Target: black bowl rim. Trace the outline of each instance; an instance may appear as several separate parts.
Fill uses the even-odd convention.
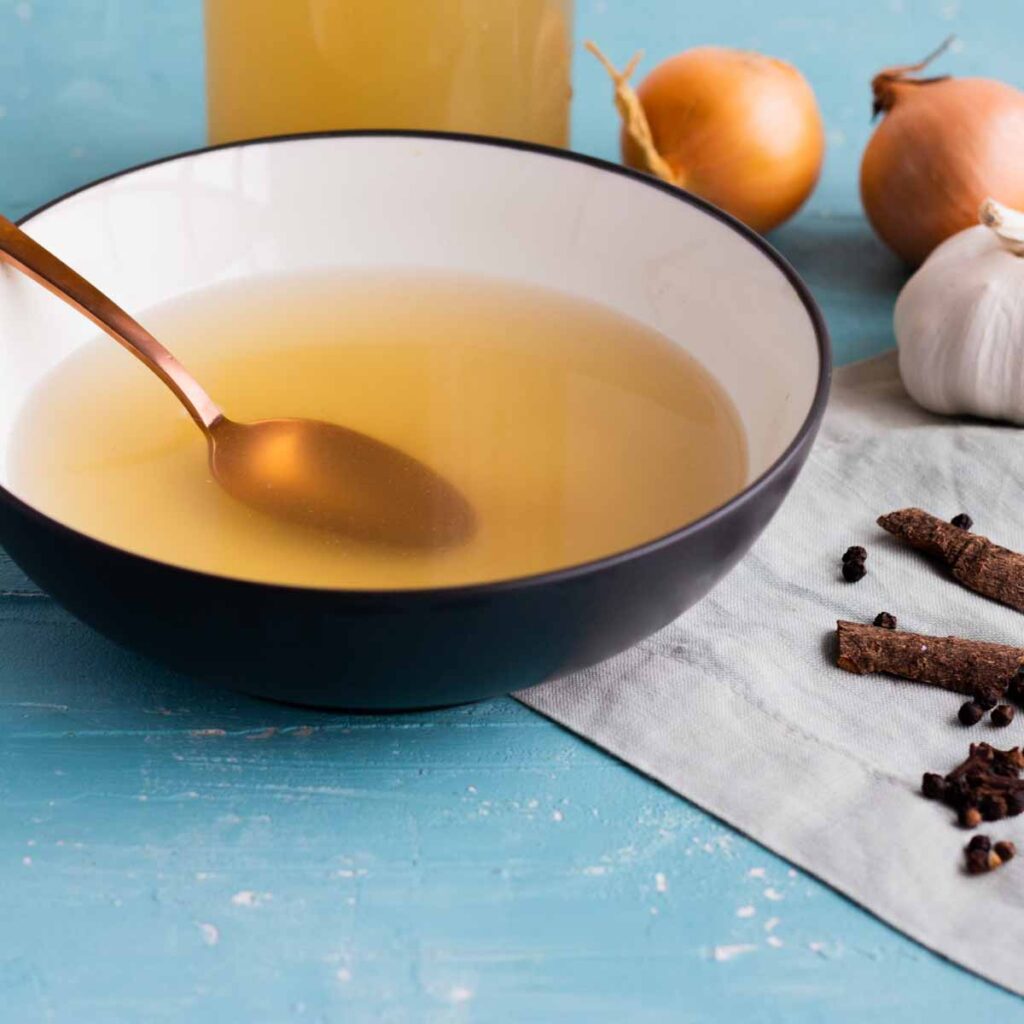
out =
[[[329,139],[398,138],[464,143],[527,152],[579,164],[622,177],[644,187],[655,189],[718,220],[762,253],[781,271],[801,302],[810,318],[818,348],[819,368],[813,401],[801,426],[783,453],[759,476],[721,506],[667,534],[604,557],[542,573],[476,583],[402,589],[355,589],[306,586],[249,580],[190,568],[144,556],[93,537],[46,515],[0,485],[0,498],[45,526],[123,558],[157,569],[219,584],[307,595],[329,595],[365,603],[412,604],[424,601],[477,599],[498,593],[572,581],[653,553],[699,532],[757,498],[784,471],[816,433],[824,414],[830,389],[832,360],[829,332],[822,313],[811,292],[789,261],[758,233],[728,213],[696,195],[654,177],[610,161],[566,149],[497,136],[441,131],[394,129],[356,129],[270,135],[199,147],[142,162],[93,180],[60,195],[21,217],[17,222],[21,226],[68,199],[103,184],[160,165],[219,151],[259,145]]]

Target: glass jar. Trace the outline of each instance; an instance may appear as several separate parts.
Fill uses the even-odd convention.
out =
[[[337,129],[378,128],[438,129],[505,136],[555,145],[568,143],[573,0],[205,0],[209,140],[214,143],[267,135]]]

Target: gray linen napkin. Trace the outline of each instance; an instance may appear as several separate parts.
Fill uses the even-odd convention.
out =
[[[1024,454],[1019,429],[942,420],[921,412],[905,398],[891,354],[840,370],[820,440],[787,502],[752,551],[716,590],[669,627],[613,660],[579,674],[516,694],[520,700],[604,748],[814,874],[917,941],[1019,994],[1024,994],[1024,859],[983,877],[966,877],[961,868],[965,834],[947,809],[918,796],[923,771],[947,772],[966,756],[969,742],[983,740],[1004,748],[1024,742],[1023,718],[1001,731],[985,723],[965,730],[954,717],[962,699],[938,689],[878,676],[854,676],[835,668],[831,639],[837,617],[870,622],[881,609],[895,613],[902,628],[942,635],[957,634],[1024,646],[1024,616],[967,591],[873,525],[879,513],[914,504],[947,517],[967,510],[978,531],[1016,550],[1024,550]],[[838,558],[850,543],[867,547],[869,574],[855,586],[841,581]],[[986,833],[1024,845],[1023,817],[985,826]]]

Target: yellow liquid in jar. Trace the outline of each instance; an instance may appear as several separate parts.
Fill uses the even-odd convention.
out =
[[[265,135],[323,130],[374,128],[440,129],[506,136],[554,145],[567,145],[572,37],[572,0],[205,0],[209,137],[212,144]]]
[[[246,421],[290,415],[325,420],[365,432],[418,458],[452,482],[472,503],[479,523],[471,541],[447,550],[407,550],[359,541],[274,519],[229,497],[210,476],[205,439],[169,391],[130,355],[104,336],[88,343],[44,377],[20,411],[9,451],[10,489],[46,514],[108,543],[166,562],[232,577],[296,585],[361,589],[423,588],[515,578],[587,562],[665,535],[725,502],[743,487],[747,474],[745,438],[735,410],[721,386],[684,350],[653,330],[604,307],[547,289],[493,279],[440,272],[384,271],[241,281],[204,290],[146,312],[141,320],[182,359],[231,418]]]

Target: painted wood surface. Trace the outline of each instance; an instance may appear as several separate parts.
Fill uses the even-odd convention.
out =
[[[936,958],[689,804],[507,699],[428,715],[356,718],[294,710],[200,689],[113,648],[61,613],[6,561],[0,561],[0,1020],[74,1022],[562,1022],[811,1021],[1019,1019],[1021,1002]],[[646,46],[649,64],[682,47],[706,41],[758,48],[795,61],[813,82],[827,117],[830,157],[810,208],[774,238],[807,278],[825,309],[842,360],[891,346],[890,311],[903,272],[865,229],[856,197],[856,164],[869,130],[868,78],[879,66],[917,57],[952,30],[961,38],[945,67],[1024,83],[1018,56],[1024,11],[1017,0],[777,0],[723,0],[709,5],[665,0],[578,0],[578,36],[594,36],[618,61]],[[13,216],[102,173],[203,141],[201,14],[197,0],[0,0],[0,209]],[[614,158],[616,134],[603,73],[583,54],[577,59],[574,143],[580,149]]]

